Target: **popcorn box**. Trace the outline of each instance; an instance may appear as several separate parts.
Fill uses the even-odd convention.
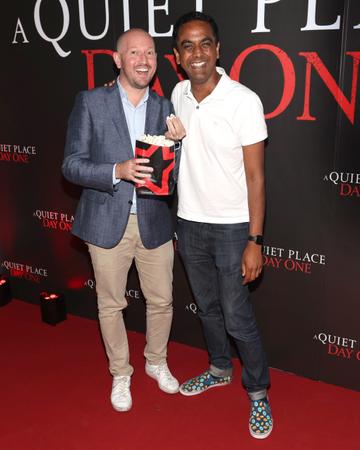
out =
[[[146,179],[144,185],[137,184],[136,186],[138,194],[143,195],[155,195],[164,196],[173,194],[175,183],[173,173],[175,162],[175,144],[174,142],[159,136],[145,136],[136,141],[135,156],[137,158],[148,158],[150,162],[143,165],[154,168],[150,178]],[[163,142],[170,145],[160,145],[157,143],[153,143],[145,142],[145,140],[156,142]]]

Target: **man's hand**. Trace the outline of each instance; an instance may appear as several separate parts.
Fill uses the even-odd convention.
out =
[[[144,164],[149,163],[149,159],[145,158],[135,158],[116,164],[115,175],[117,179],[121,179],[131,181],[137,184],[145,185],[145,179],[150,178],[151,174],[153,171],[153,167],[144,166]]]
[[[242,263],[242,267],[241,267],[243,279],[243,285],[255,280],[260,274],[262,270],[263,263],[262,250],[261,246],[253,242],[248,242],[243,254]]]
[[[104,87],[111,87],[115,84],[116,80],[117,79],[112,79],[114,80],[109,81],[105,83],[104,82]]]
[[[174,115],[173,114],[169,116],[168,116],[166,120],[167,126],[168,126],[168,130],[165,134],[165,138],[171,139],[175,141],[178,141],[182,139],[186,136],[186,132],[184,127],[180,119]]]

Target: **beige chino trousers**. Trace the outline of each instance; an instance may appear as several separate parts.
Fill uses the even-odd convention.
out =
[[[132,375],[133,369],[129,362],[129,350],[126,330],[122,312],[127,306],[125,293],[129,269],[134,259],[138,273],[141,288],[146,300],[146,343],[144,354],[147,361],[151,364],[158,365],[166,360],[168,342],[173,314],[172,301],[172,290],[174,251],[172,240],[155,249],[146,249],[141,242],[136,215],[130,215],[128,224],[122,239],[114,248],[106,249],[87,243],[90,253],[95,276],[98,306],[98,312],[102,336],[109,361],[110,373],[114,376]]]

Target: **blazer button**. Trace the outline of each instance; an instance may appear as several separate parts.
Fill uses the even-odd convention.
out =
[[[128,204],[132,205],[133,203],[131,199],[130,201],[129,199]]]

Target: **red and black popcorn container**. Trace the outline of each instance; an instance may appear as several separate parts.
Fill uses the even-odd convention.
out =
[[[157,195],[162,196],[171,195],[174,190],[175,182],[173,173],[175,164],[175,144],[170,146],[162,146],[155,144],[151,144],[136,140],[135,157],[138,158],[148,158],[150,162],[143,165],[154,168],[150,178],[146,179],[144,185],[136,185],[138,194],[143,195]]]

